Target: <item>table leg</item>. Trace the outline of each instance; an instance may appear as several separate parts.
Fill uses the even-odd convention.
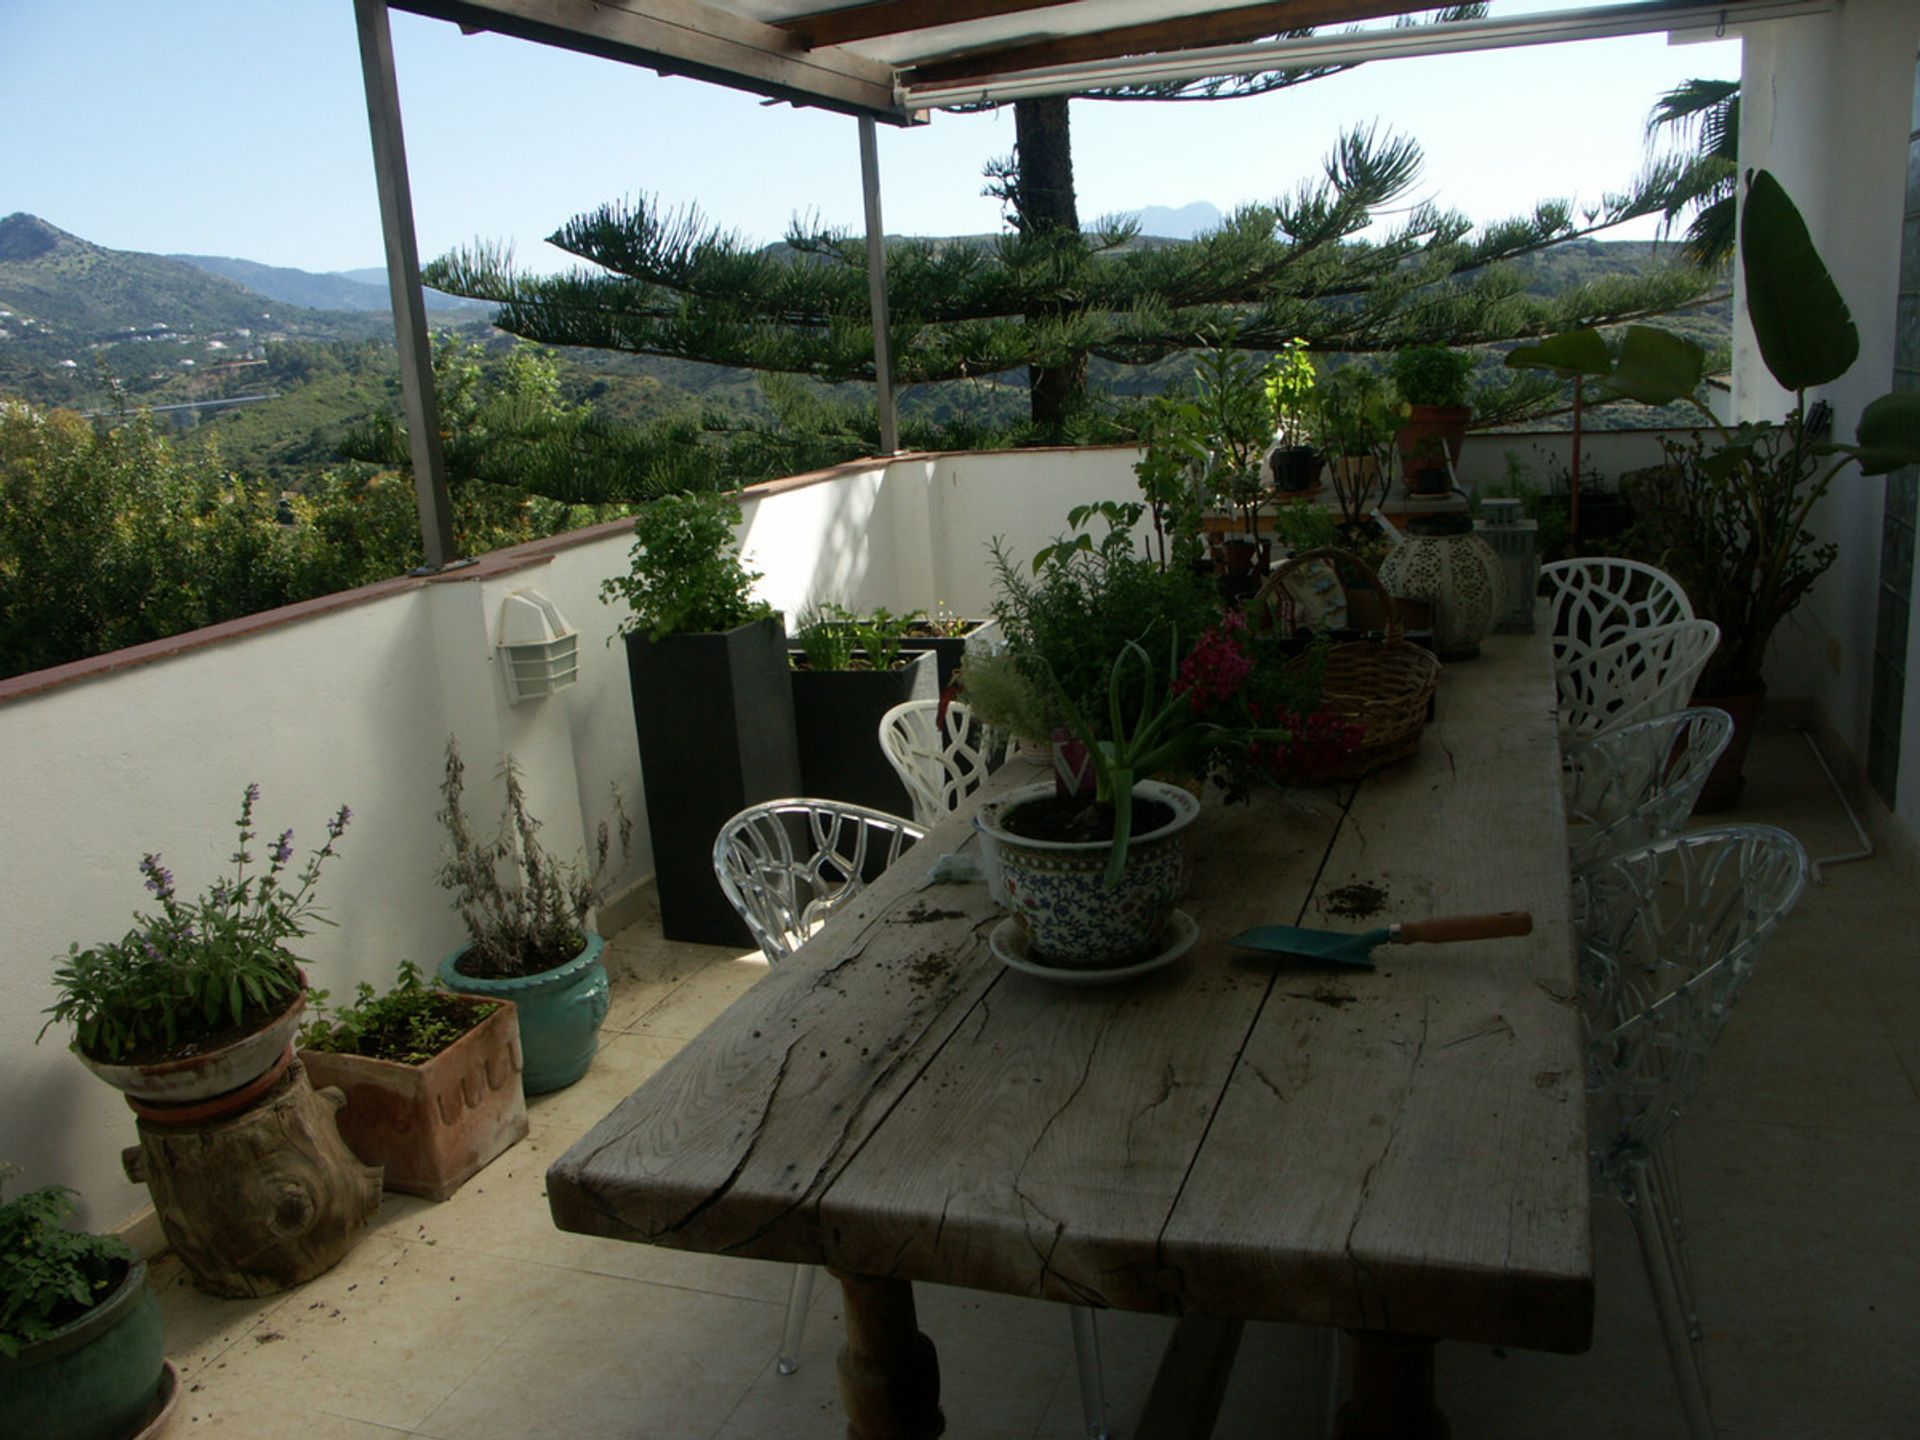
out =
[[[939,1366],[933,1341],[918,1331],[911,1282],[834,1271],[845,1296],[847,1340],[838,1361],[840,1391],[848,1422],[848,1440],[933,1440],[944,1432],[945,1422],[939,1407]]]
[[[1336,1432],[1339,1440],[1447,1440],[1451,1430],[1434,1401],[1434,1339],[1371,1331],[1349,1331],[1353,1363],[1353,1396],[1340,1410]]]

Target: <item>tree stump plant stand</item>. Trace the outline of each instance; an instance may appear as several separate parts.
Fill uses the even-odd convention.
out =
[[[346,1099],[336,1087],[315,1091],[297,1059],[257,1102],[235,1113],[171,1124],[151,1117],[151,1107],[138,1120],[140,1143],[122,1152],[128,1178],[148,1185],[167,1240],[202,1289],[222,1296],[253,1297],[277,1293],[324,1273],[351,1249],[381,1201],[381,1170],[359,1162],[340,1135],[335,1118]]]

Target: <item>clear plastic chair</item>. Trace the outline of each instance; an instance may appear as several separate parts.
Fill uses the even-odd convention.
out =
[[[1715,1435],[1704,1370],[1703,1334],[1696,1308],[1671,1137],[1675,1123],[1698,1089],[1705,1062],[1754,966],[1761,945],[1803,891],[1809,862],[1797,838],[1764,825],[1694,831],[1611,857],[1574,877],[1574,917],[1580,945],[1583,1007],[1588,1028],[1587,1087],[1591,1099],[1590,1154],[1595,1182],[1610,1187],[1626,1206],[1636,1231],[1690,1435],[1699,1440]]]
[[[839,908],[853,898],[925,833],[920,826],[895,815],[848,803],[810,798],[787,798],[751,806],[729,819],[713,842],[713,865],[722,891],[744,919],[770,964],[788,958]],[[1093,1310],[1076,1306],[1070,1311],[1084,1416],[1090,1440],[1105,1440],[1104,1395]],[[795,1374],[816,1272],[814,1266],[795,1267],[776,1366],[781,1374]]]
[[[1633,632],[1696,618],[1690,600],[1676,579],[1653,565],[1617,557],[1585,557],[1553,562],[1541,566],[1540,579],[1548,598],[1556,659],[1613,643]]]
[[[1683,828],[1711,770],[1731,738],[1733,722],[1724,710],[1695,706],[1625,725],[1567,749],[1562,757],[1562,782],[1567,811],[1571,865],[1577,870],[1617,852],[1677,834]]]
[[[890,708],[879,724],[879,740],[885,755],[912,797],[916,823],[930,827],[946,817],[991,771],[987,731],[964,702],[929,700],[911,700]]]
[[[1689,620],[1633,632],[1618,640],[1556,662],[1556,686],[1560,733],[1563,744],[1589,739],[1632,723],[1686,707],[1698,677],[1718,645],[1720,632],[1712,621]]]

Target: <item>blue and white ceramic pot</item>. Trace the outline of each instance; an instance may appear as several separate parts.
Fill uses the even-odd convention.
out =
[[[562,1089],[584,1076],[597,1050],[597,1035],[609,1009],[609,980],[600,958],[604,943],[601,936],[588,931],[586,947],[576,957],[559,967],[532,975],[501,979],[470,977],[457,967],[471,946],[462,946],[442,962],[437,971],[441,982],[456,992],[512,1001],[518,1008],[525,1094],[531,1095]]]
[[[1105,875],[1111,850],[1109,841],[1075,842],[1030,839],[1007,830],[1003,819],[1026,803],[1055,795],[1051,781],[1016,789],[981,808],[977,825],[996,855],[1005,904],[1024,929],[1029,955],[1042,963],[1064,968],[1103,969],[1135,964],[1153,954],[1186,883],[1187,851],[1184,833],[1200,812],[1199,800],[1185,789],[1155,781],[1137,782],[1133,794],[1165,804],[1173,813],[1170,822],[1131,836],[1125,869],[1118,883],[1109,887]]]

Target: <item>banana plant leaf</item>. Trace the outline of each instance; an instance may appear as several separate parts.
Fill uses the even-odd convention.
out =
[[[1855,453],[1863,475],[1881,475],[1909,465],[1920,465],[1920,391],[1896,391],[1881,397],[1865,407],[1856,431],[1857,449]]]
[[[1811,238],[1800,211],[1769,171],[1750,172],[1740,225],[1748,314],[1767,369],[1784,389],[1797,392],[1831,382],[1847,372],[1859,354],[1859,336],[1847,306]]]

